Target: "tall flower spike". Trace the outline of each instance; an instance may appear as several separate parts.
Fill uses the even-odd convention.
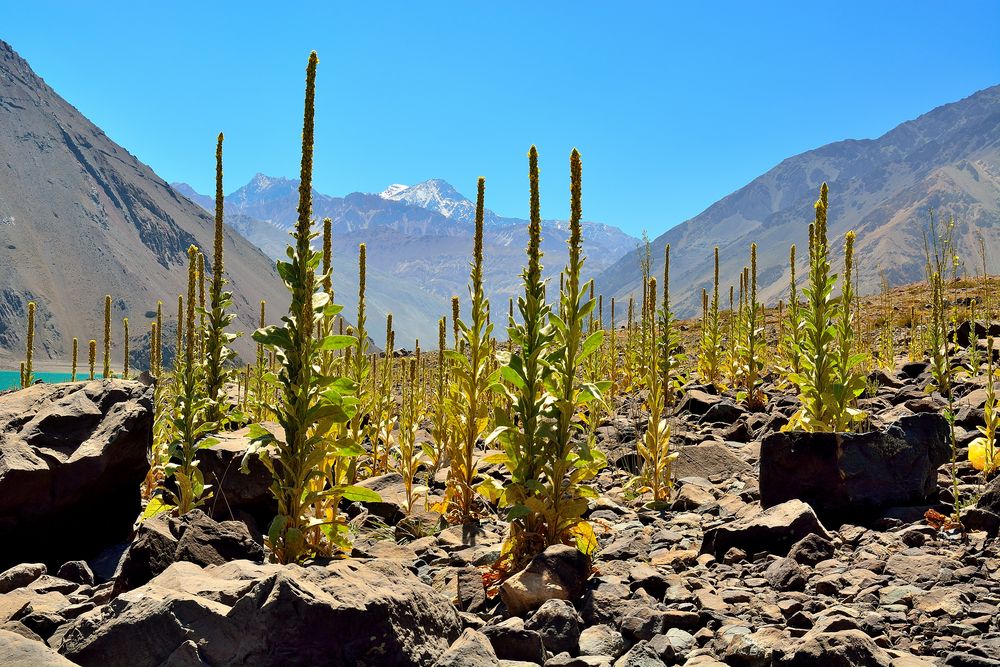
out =
[[[189,264],[188,271],[187,304],[185,328],[186,332],[186,337],[184,349],[185,361],[189,369],[195,362],[195,342],[196,338],[195,315],[195,306],[198,271],[198,258],[200,254],[196,246],[190,245],[188,251]]]
[[[111,296],[107,294],[105,298],[104,319],[104,347],[103,370],[103,377],[107,379],[111,377],[111,362],[110,358],[111,338]]]
[[[211,291],[213,305],[220,301],[223,287],[223,273],[224,269],[223,260],[224,208],[223,181],[223,165],[222,154],[224,136],[221,132],[218,136],[216,152],[216,186],[215,209],[215,229],[213,263],[212,269],[213,273]]]
[[[333,299],[332,276],[332,222],[331,218],[327,217],[323,219],[323,263],[322,267],[323,277],[323,287],[325,292],[330,295],[331,300]]]
[[[33,349],[34,341],[35,316],[36,306],[35,302],[29,302],[28,307],[26,346],[26,359],[22,376],[22,388],[29,386],[32,382]]]

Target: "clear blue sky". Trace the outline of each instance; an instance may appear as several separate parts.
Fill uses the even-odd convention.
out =
[[[168,181],[183,180],[205,193],[212,190],[214,139],[219,130],[226,133],[226,192],[232,191],[256,174],[297,176],[304,67],[311,48],[319,52],[315,184],[321,192],[338,195],[440,176],[468,195],[474,193],[476,176],[487,176],[487,205],[503,215],[527,216],[526,151],[533,141],[541,151],[543,215],[565,218],[568,208],[568,154],[574,145],[584,154],[584,217],[655,235],[697,213],[790,155],[839,139],[875,137],[905,120],[1000,81],[1000,2],[756,2],[752,3],[664,2],[216,2],[2,2],[0,34],[65,98]]]

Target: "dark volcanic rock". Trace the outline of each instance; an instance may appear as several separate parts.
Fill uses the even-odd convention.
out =
[[[483,634],[488,638],[498,658],[502,660],[514,660],[541,664],[545,658],[545,649],[542,636],[538,631],[525,628],[523,620],[518,617],[514,617],[493,625],[487,625],[482,630]]]
[[[719,560],[732,548],[742,549],[748,555],[764,551],[782,556],[786,555],[790,547],[810,533],[815,533],[829,540],[829,535],[809,505],[799,500],[791,500],[767,509],[761,513],[705,531],[701,552],[712,554]]]
[[[540,633],[546,650],[554,654],[565,652],[575,655],[578,653],[581,630],[579,626],[579,616],[572,604],[568,601],[552,599],[546,602],[525,622],[524,627],[528,630],[534,630]]]
[[[590,573],[590,564],[587,558],[574,547],[563,545],[555,545],[547,548],[530,562],[527,567],[504,582],[500,590],[500,597],[512,615],[520,615],[540,607],[547,599],[562,599],[574,601],[583,594],[585,584]]]
[[[698,416],[703,416],[715,405],[722,401],[723,397],[698,389],[691,388],[687,390],[681,400],[678,404],[676,410],[677,414],[688,414]]]
[[[902,417],[883,432],[847,434],[792,432],[775,433],[765,438],[761,446],[760,492],[762,506],[767,507],[795,498],[808,502],[823,520],[837,522],[858,518],[877,518],[882,510],[892,507],[924,503],[937,489],[937,468],[948,460],[950,453],[947,441],[948,423],[940,414],[924,413]]]
[[[247,459],[247,472],[243,473],[240,467],[249,444],[248,427],[229,433],[216,434],[219,443],[199,451],[199,467],[207,484],[212,486],[214,496],[211,511],[215,519],[221,520],[237,518],[241,513],[247,513],[255,519],[259,528],[266,529],[270,521],[277,513],[277,505],[270,488],[273,479],[270,472],[258,456],[252,456]],[[266,427],[280,437],[282,433],[278,425],[269,423]]]
[[[892,661],[890,655],[865,634],[859,630],[846,630],[838,632],[809,634],[800,642],[791,643],[773,659],[773,664],[777,667],[890,667]]]
[[[148,456],[152,438],[152,389],[136,382],[114,380],[52,385],[39,384],[17,392],[0,395],[0,545],[0,566],[29,561],[44,561],[54,568],[66,561],[94,556],[108,545],[126,539],[140,511],[140,484],[149,470]]]
[[[26,638],[20,634],[0,628],[0,664],[9,667],[76,667],[74,663],[61,656],[42,642]]]
[[[352,666],[361,664],[395,666],[432,664],[458,636],[462,626],[453,604],[397,564],[381,562],[336,561],[327,566],[258,565],[245,561],[234,561],[224,565],[202,568],[190,563],[177,562],[145,586],[124,593],[110,603],[81,615],[64,633],[58,647],[61,654],[82,665],[108,667],[158,667],[178,651],[191,652],[185,643],[196,637],[195,657],[208,664],[296,665]]]
[[[114,589],[116,594],[142,586],[167,569],[173,562],[186,561],[202,566],[223,564],[228,561],[242,559],[259,562],[263,559],[263,548],[251,536],[245,524],[237,521],[217,522],[200,510],[194,510],[181,517],[173,517],[163,514],[147,520],[141,524],[132,543],[123,556],[116,574]]]
[[[833,542],[815,533],[811,533],[792,546],[788,554],[788,557],[801,565],[812,566],[822,561],[833,557],[835,550]]]

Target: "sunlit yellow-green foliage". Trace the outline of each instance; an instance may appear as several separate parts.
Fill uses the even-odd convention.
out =
[[[446,496],[442,509],[459,521],[465,522],[473,518],[476,512],[476,484],[480,454],[478,450],[480,439],[487,435],[490,419],[488,396],[489,388],[497,379],[490,374],[487,357],[490,352],[490,337],[493,326],[487,323],[488,302],[483,289],[483,239],[485,178],[478,179],[473,255],[470,277],[470,317],[468,322],[454,316],[458,349],[450,350],[447,355],[452,367],[453,379],[448,390],[448,418],[455,435],[449,444],[450,471]],[[457,298],[453,303],[453,315],[457,315]],[[494,435],[486,438],[488,445]]]
[[[828,186],[824,183],[815,206],[815,219],[809,229],[809,283],[803,290],[806,301],[802,308],[802,319],[799,325],[803,330],[799,351],[800,372],[788,376],[798,389],[801,407],[790,421],[788,427],[814,431],[844,431],[850,429],[864,416],[856,407],[856,398],[864,389],[864,380],[858,367],[865,356],[853,354],[853,318],[851,308],[851,271],[854,235],[850,232],[845,241],[845,272],[841,284],[841,295],[834,294],[838,276],[831,271],[827,233]]]
[[[358,456],[358,445],[347,440],[338,426],[347,423],[357,411],[357,384],[347,377],[324,376],[318,368],[322,352],[347,348],[355,342],[348,336],[333,335],[318,339],[315,334],[321,320],[338,316],[340,308],[333,305],[317,277],[322,255],[312,249],[312,182],[315,81],[318,58],[313,51],[307,67],[298,212],[294,235],[295,244],[287,262],[278,262],[278,272],[290,293],[289,311],[282,324],[265,327],[254,333],[254,340],[274,351],[280,365],[275,381],[279,389],[277,402],[269,408],[282,428],[284,437],[277,437],[260,424],[251,428],[252,446],[247,455],[257,454],[273,476],[272,492],[278,503],[278,513],[268,530],[266,541],[275,560],[282,563],[296,562],[310,556],[349,548],[348,526],[338,510],[339,498],[362,500],[379,499],[376,493],[339,482],[337,461]],[[342,435],[331,439],[330,433]]]
[[[703,382],[710,384],[720,384],[721,356],[723,342],[719,311],[719,250],[717,246],[714,250],[714,277],[711,301],[706,303],[704,308],[701,347],[699,355],[699,374]]]
[[[994,339],[990,336],[987,340],[987,373],[985,379],[986,398],[983,409],[984,419],[984,424],[977,427],[981,434],[969,444],[969,459],[975,469],[981,471],[985,477],[991,476],[1000,466],[1000,453],[997,449],[997,435],[1000,430],[1000,414],[995,385],[997,381],[996,367],[993,354],[994,350]]]

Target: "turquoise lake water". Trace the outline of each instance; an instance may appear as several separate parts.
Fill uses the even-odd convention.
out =
[[[20,387],[20,374],[19,370],[9,371],[0,370],[0,390],[12,389]],[[71,374],[66,372],[35,372],[33,375],[36,380],[40,379],[47,383],[51,383],[68,382],[71,378]],[[82,378],[79,374],[77,378]]]

